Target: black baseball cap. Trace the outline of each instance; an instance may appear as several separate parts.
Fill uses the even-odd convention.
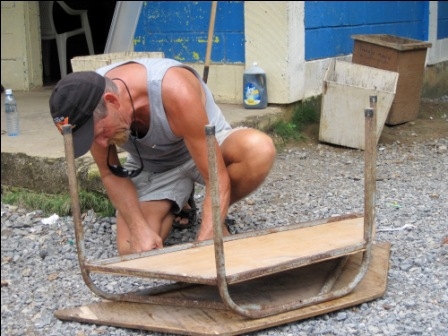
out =
[[[91,147],[94,137],[94,122],[93,113],[104,93],[105,89],[105,78],[94,71],[83,71],[81,72],[73,72],[63,77],[56,85],[51,95],[49,102],[51,115],[57,128],[62,132],[62,126],[69,124],[72,126],[72,130],[74,150],[74,154],[76,158],[85,154]]]

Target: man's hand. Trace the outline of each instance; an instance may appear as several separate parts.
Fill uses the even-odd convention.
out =
[[[126,241],[129,243],[129,253],[138,253],[155,249],[159,248],[163,248],[163,242],[161,237],[148,227],[144,227],[146,228],[141,228],[131,233],[130,240]]]

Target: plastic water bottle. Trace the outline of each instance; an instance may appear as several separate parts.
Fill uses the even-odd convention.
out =
[[[267,107],[268,99],[267,95],[266,78],[266,73],[262,68],[258,67],[257,63],[254,63],[253,66],[246,70],[243,75],[243,101],[245,109],[263,109]]]
[[[15,98],[11,89],[5,89],[5,103],[6,123],[6,127],[8,136],[19,136],[19,117],[17,109],[17,106]]]

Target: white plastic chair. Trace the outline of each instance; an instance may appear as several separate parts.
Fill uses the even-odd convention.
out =
[[[41,30],[41,40],[56,40],[57,49],[60,68],[61,78],[67,74],[67,39],[75,35],[84,34],[86,38],[88,48],[90,55],[94,54],[93,42],[89,23],[87,10],[75,10],[69,7],[64,1],[39,1]],[[58,33],[55,26],[53,16],[53,7],[55,2],[57,2],[67,14],[75,16],[80,16],[81,22],[81,27],[74,30],[61,33]],[[45,75],[49,76],[50,61],[49,57],[43,57]]]

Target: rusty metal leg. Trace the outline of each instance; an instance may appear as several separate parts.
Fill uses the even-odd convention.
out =
[[[143,296],[141,291],[137,291],[129,293],[117,294],[104,291],[95,285],[90,275],[87,265],[87,259],[85,253],[84,229],[82,224],[81,213],[75,163],[73,144],[72,129],[72,125],[64,125],[62,130],[67,168],[67,173],[70,191],[72,215],[74,223],[76,244],[79,264],[83,280],[89,289],[95,294],[102,298],[110,300],[125,301],[144,303],[168,303],[179,304],[179,300],[160,299],[152,295],[158,294],[186,287],[191,284],[178,283],[156,286],[145,291]],[[184,306],[187,303],[183,302]]]
[[[322,287],[321,292],[320,290],[319,295],[321,295],[329,293],[332,289],[339,277],[342,273],[347,261],[348,261],[349,257],[347,256],[343,256],[345,257],[340,258],[336,266],[332,271]]]
[[[376,187],[376,157],[377,119],[376,114],[377,100],[377,96],[369,96],[370,108],[365,110],[365,156],[364,179],[364,237],[366,244],[366,251],[365,253],[370,254],[375,228],[375,209]],[[321,291],[321,294],[329,292],[340,274],[348,257],[344,258],[324,285]]]
[[[206,126],[209,166],[209,174],[212,187],[212,200],[216,267],[219,293],[226,306],[240,315],[251,318],[260,318],[335,299],[346,295],[355,289],[366,273],[371,259],[372,237],[375,211],[374,206],[376,177],[375,173],[376,161],[376,96],[370,97],[371,107],[365,110],[365,207],[364,211],[365,215],[365,222],[364,226],[366,250],[363,255],[358,272],[348,284],[341,289],[329,291],[335,281],[334,277],[330,279],[319,294],[313,297],[305,299],[299,299],[289,304],[267,307],[262,307],[258,305],[247,305],[244,307],[237,305],[232,299],[229,293],[225,270],[225,260],[221,227],[218,183],[217,179],[216,158],[215,148],[216,144],[214,136],[215,131],[213,126]],[[337,270],[341,270],[340,266]]]
[[[376,110],[377,102],[377,96],[370,96],[370,108],[365,110],[365,117],[366,121],[365,126],[365,154],[366,160],[364,172],[365,185],[364,189],[364,212],[365,226],[364,230],[366,243],[369,244],[373,239],[375,222],[375,209],[376,187],[376,142],[377,134],[376,136],[377,124]]]
[[[71,203],[72,216],[73,218],[75,229],[75,235],[78,259],[83,279],[88,286],[91,282],[89,274],[85,266],[85,252],[84,233],[82,225],[81,212],[76,174],[76,170],[73,145],[72,128],[70,124],[62,127],[62,132],[64,139],[64,144],[67,167],[67,173],[69,184]]]

